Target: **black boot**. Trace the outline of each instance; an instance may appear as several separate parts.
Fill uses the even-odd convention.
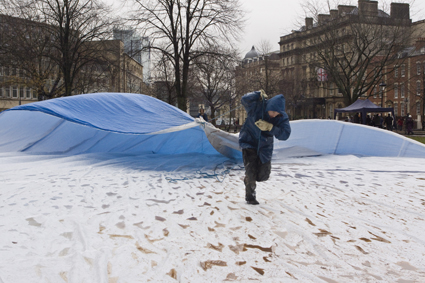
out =
[[[254,205],[258,205],[259,203],[256,199],[256,194],[255,187],[256,187],[255,183],[253,184],[249,184],[246,177],[245,178],[244,180],[246,192],[245,200],[246,200],[248,204]]]
[[[254,196],[253,198],[251,198],[247,200],[247,204],[255,205],[259,205],[259,203]]]

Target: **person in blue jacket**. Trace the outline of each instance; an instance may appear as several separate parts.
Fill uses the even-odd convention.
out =
[[[241,129],[239,136],[239,144],[242,149],[243,160],[245,168],[245,176],[244,180],[246,193],[245,198],[248,204],[259,204],[256,198],[256,182],[267,181],[271,171],[271,161],[273,150],[274,137],[280,140],[286,140],[290,137],[291,130],[288,116],[285,111],[285,99],[282,93],[268,100],[266,95],[262,90],[249,93],[242,97],[241,102],[247,113],[247,118]]]
[[[208,121],[208,119],[207,114],[206,114],[204,109],[202,107],[201,109],[200,107],[199,112],[197,116],[197,118],[202,117],[207,123]]]

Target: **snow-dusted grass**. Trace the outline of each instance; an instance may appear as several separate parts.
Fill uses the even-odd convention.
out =
[[[170,156],[147,156],[100,154],[69,156],[48,156],[0,154],[0,279],[1,283],[33,282],[220,282],[225,280],[247,282],[425,282],[425,160],[421,159],[342,156],[326,156],[273,160],[271,180],[258,184],[257,192],[260,206],[249,206],[244,202],[243,170],[232,170],[221,183],[213,178],[196,179],[198,170],[209,173],[222,171],[221,163],[227,160],[219,156],[190,155]],[[167,178],[178,179],[189,176],[188,180],[170,183]]]

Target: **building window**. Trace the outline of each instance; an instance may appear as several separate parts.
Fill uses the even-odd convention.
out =
[[[10,97],[10,87],[5,87],[5,97]]]
[[[12,70],[11,76],[12,74],[12,76],[16,76],[17,74],[17,68],[13,67]]]
[[[394,98],[398,98],[398,85],[396,82],[394,85]]]
[[[33,95],[33,97],[34,99],[38,99],[38,95],[36,91],[32,91]]]
[[[398,78],[398,66],[395,66],[394,69],[394,77],[397,78]]]
[[[3,97],[3,89],[4,88],[0,87],[0,97]]]
[[[397,116],[398,116],[398,104],[396,101],[394,104],[394,115]]]
[[[419,60],[417,63],[416,61],[417,69],[417,75],[420,75],[421,73],[421,66]]]
[[[26,98],[31,99],[31,89],[30,88],[26,88]]]
[[[421,93],[421,82],[419,81],[417,81],[417,95],[420,95]]]
[[[4,67],[4,76],[9,76],[10,72],[10,71],[9,67]]]
[[[420,115],[421,106],[419,102],[417,103],[416,104],[416,115]]]
[[[401,66],[401,77],[405,77],[405,66],[403,63]]]
[[[20,89],[20,98],[24,98],[24,89],[22,86]]]
[[[373,98],[377,98],[377,87],[375,86],[373,90]]]
[[[15,85],[12,89],[12,98],[18,98],[18,89]]]
[[[405,91],[404,84],[401,84],[400,86],[400,90],[401,98],[404,98],[405,96]]]
[[[4,67],[0,66],[0,76],[3,76],[3,68]]]

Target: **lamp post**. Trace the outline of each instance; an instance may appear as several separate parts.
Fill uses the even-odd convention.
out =
[[[404,101],[405,105],[405,114],[406,118],[408,114],[407,111],[407,105],[409,101],[410,100],[406,97]]]
[[[381,93],[381,107],[383,107],[383,97],[386,86],[387,85],[383,82],[382,81],[379,85]]]

